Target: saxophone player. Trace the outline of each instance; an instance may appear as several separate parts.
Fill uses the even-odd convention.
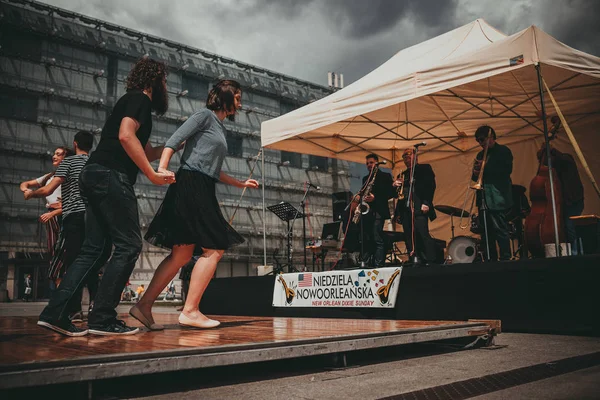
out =
[[[511,256],[509,231],[506,213],[512,208],[512,186],[511,175],[513,167],[513,155],[509,148],[496,142],[496,135],[494,129],[485,125],[478,128],[475,133],[475,139],[483,149],[477,154],[473,169],[472,180],[482,184],[482,190],[477,190],[477,206],[479,210],[480,226],[483,226],[482,216],[484,211],[487,216],[487,238],[482,234],[483,250],[487,248],[485,241],[489,242],[489,250],[488,259],[494,261],[499,257],[496,248],[496,241],[498,244],[500,260],[509,260]],[[483,162],[484,154],[486,154],[485,167]]]
[[[394,190],[392,184],[393,179],[390,173],[379,170],[375,176],[375,180],[370,193],[362,199],[369,204],[370,208],[369,213],[364,216],[363,225],[363,237],[365,252],[363,256],[363,260],[368,261],[367,264],[374,268],[383,267],[385,263],[386,249],[386,238],[383,231],[384,227],[384,221],[391,218],[387,201],[395,196]],[[370,154],[366,156],[366,164],[369,174],[363,177],[363,187],[366,187],[369,180],[373,174],[375,166],[378,166],[379,160],[377,154]]]
[[[428,223],[436,218],[436,214],[433,203],[433,199],[436,187],[435,174],[430,164],[415,164],[414,169],[413,203],[414,207],[414,226],[411,208],[407,206],[410,184],[410,175],[414,159],[414,149],[405,149],[402,157],[407,169],[392,183],[395,188],[403,185],[402,192],[398,195],[403,195],[404,199],[398,201],[395,213],[395,218],[402,223],[408,252],[413,253],[426,264],[438,261],[436,244],[429,232]]]

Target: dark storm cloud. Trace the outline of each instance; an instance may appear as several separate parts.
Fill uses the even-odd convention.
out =
[[[567,45],[595,55],[600,55],[600,26],[597,22],[600,11],[600,1],[586,0],[399,0],[196,0],[88,0],[84,2],[73,0],[44,0],[54,5],[154,35],[320,84],[325,84],[328,70],[344,73],[346,85],[362,77],[401,50],[481,18],[509,36],[534,24]]]
[[[566,1],[556,7],[550,7],[544,10],[547,19],[554,19],[554,23],[548,27],[546,31],[568,45],[582,51],[600,56],[600,1],[590,0],[573,0]]]

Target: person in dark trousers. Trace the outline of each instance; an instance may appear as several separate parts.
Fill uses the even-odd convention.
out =
[[[163,63],[144,57],[134,65],[126,80],[127,93],[118,100],[104,126],[99,143],[81,172],[79,182],[81,194],[86,205],[85,228],[85,241],[78,256],[66,273],[59,288],[52,295],[48,304],[39,317],[38,325],[48,328],[67,336],[81,336],[87,334],[88,330],[76,327],[68,320],[69,304],[90,274],[98,274],[99,269],[105,264],[104,271],[88,321],[89,333],[99,335],[126,335],[138,333],[139,329],[127,326],[123,321],[117,319],[116,307],[119,303],[121,293],[134,267],[142,248],[137,199],[133,188],[140,170],[152,184],[161,185],[175,182],[174,174],[169,171],[156,172],[149,162],[159,158],[164,146],[153,148],[148,141],[152,127],[152,111],[159,115],[164,114],[168,108],[168,96],[166,88],[167,67]]]
[[[59,188],[62,192],[62,224],[57,247],[51,265],[63,265],[58,275],[60,279],[76,258],[85,238],[85,206],[79,192],[79,176],[88,159],[89,153],[93,145],[93,133],[86,131],[80,131],[75,135],[73,145],[75,155],[67,157],[60,164],[54,174],[54,179],[41,188],[34,191],[25,191],[24,196],[26,200],[33,198],[46,197]],[[71,312],[69,317],[72,322],[81,322],[84,317],[81,307],[82,290],[79,290],[73,299]],[[95,295],[98,284],[98,274],[90,274],[86,282],[88,289],[91,303]]]
[[[413,149],[406,149],[403,153],[403,160],[407,168],[399,178],[394,181],[393,186],[397,188],[402,185],[404,199],[397,201],[395,215],[402,224],[408,252],[417,256],[420,261],[426,263],[433,263],[437,261],[437,254],[436,244],[429,232],[429,221],[436,220],[436,214],[433,203],[436,186],[435,175],[431,165],[416,163],[414,170],[414,183],[412,196],[414,211],[414,226],[411,206],[407,206],[410,187],[410,175],[415,156]]]
[[[490,252],[488,256],[490,261],[498,260],[498,252],[496,248],[496,241],[498,244],[500,260],[510,260],[511,256],[510,241],[507,215],[513,205],[511,176],[513,165],[513,155],[509,148],[496,142],[496,134],[493,128],[485,125],[478,128],[475,133],[475,139],[483,149],[477,154],[473,169],[472,180],[478,182],[483,163],[483,157],[486,146],[488,150],[482,180],[483,190],[477,190],[477,204],[479,211],[480,224],[483,228],[483,205],[487,210],[487,220],[489,247]],[[482,234],[482,244],[484,251],[487,248],[485,234]]]
[[[362,199],[368,203],[370,208],[368,214],[361,216],[364,219],[363,224],[363,237],[365,252],[363,259],[367,265],[373,268],[383,267],[385,263],[386,252],[388,244],[387,239],[383,232],[385,219],[390,219],[390,212],[388,204],[388,200],[396,195],[392,185],[393,181],[391,174],[383,171],[379,170],[375,176],[373,185],[369,194]],[[372,172],[379,161],[377,154],[370,154],[366,156],[366,166],[369,171],[369,175],[363,177],[363,188],[372,176]]]

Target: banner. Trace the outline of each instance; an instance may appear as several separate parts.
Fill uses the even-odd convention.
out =
[[[367,270],[361,270],[291,273],[278,275],[275,280],[273,296],[273,306],[278,307],[350,307],[393,308],[396,302],[402,267],[395,267]]]

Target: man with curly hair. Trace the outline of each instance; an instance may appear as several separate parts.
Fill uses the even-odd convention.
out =
[[[167,69],[163,63],[143,57],[133,67],[126,81],[127,92],[116,103],[102,130],[100,142],[80,174],[79,180],[80,192],[86,206],[85,225],[85,240],[78,256],[66,273],[58,289],[53,292],[49,304],[40,315],[38,324],[67,336],[82,336],[88,333],[100,335],[128,335],[138,333],[138,328],[130,327],[117,318],[116,308],[120,301],[120,297],[142,249],[142,240],[139,221],[137,200],[133,187],[140,170],[153,184],[162,185],[174,182],[174,174],[169,171],[156,172],[149,163],[160,157],[164,146],[152,147],[148,141],[152,127],[151,111],[162,116],[168,109],[166,82]],[[85,282],[89,274],[96,274],[106,262],[104,273],[96,295],[93,308],[88,317],[89,330],[76,327],[68,318],[69,304]]]

